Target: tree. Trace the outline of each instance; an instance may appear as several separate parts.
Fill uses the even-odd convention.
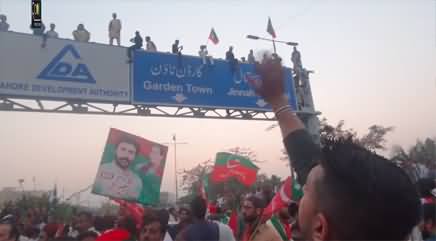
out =
[[[391,160],[402,162],[410,162],[419,163],[429,168],[436,165],[436,139],[427,138],[423,141],[418,139],[414,146],[410,147],[408,151],[405,151],[402,147],[397,145],[392,148],[391,153]]]
[[[326,140],[331,139],[336,139],[340,138],[343,139],[347,139],[351,138],[354,142],[371,151],[386,150],[386,135],[394,130],[393,126],[386,127],[379,125],[373,125],[368,128],[368,133],[364,134],[363,136],[359,137],[357,133],[353,128],[345,129],[345,124],[344,120],[339,121],[339,123],[335,126],[333,126],[328,123],[326,118],[323,118],[320,123],[320,135],[321,143],[325,143]]]
[[[368,133],[365,134],[359,137],[357,133],[354,129],[350,128],[346,129],[344,120],[339,121],[335,126],[328,123],[326,118],[322,118],[320,122],[320,135],[321,145],[330,139],[347,139],[351,138],[353,142],[371,151],[386,150],[386,135],[393,131],[395,127],[386,127],[379,125],[373,125],[368,128]],[[286,162],[289,166],[289,159],[286,150],[282,148],[282,155],[281,160]]]

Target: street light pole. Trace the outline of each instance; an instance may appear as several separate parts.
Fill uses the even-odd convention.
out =
[[[177,203],[178,195],[178,185],[177,168],[177,145],[182,144],[189,144],[186,142],[177,142],[176,139],[176,134],[173,134],[172,141],[173,141],[172,143],[174,147],[174,171],[175,185],[175,189],[176,201]],[[171,144],[169,143],[162,143],[165,144]]]
[[[248,39],[257,40],[261,40],[268,41],[273,43],[274,52],[275,54],[277,53],[276,48],[276,43],[282,43],[291,46],[296,46],[299,44],[295,42],[289,42],[278,40],[266,38],[261,37],[253,35],[248,35],[246,36]]]

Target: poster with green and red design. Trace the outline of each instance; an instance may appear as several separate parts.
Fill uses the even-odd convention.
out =
[[[111,127],[109,134],[92,190],[92,193],[105,196],[112,198],[137,202],[148,205],[153,205],[159,202],[161,183],[165,165],[168,147],[148,140],[143,138]]]

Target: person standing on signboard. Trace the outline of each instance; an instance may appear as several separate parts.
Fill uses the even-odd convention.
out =
[[[141,36],[140,35],[139,31],[136,31],[135,33],[135,37],[131,39],[130,38],[130,42],[134,43],[134,45],[130,46],[127,51],[128,61],[128,63],[130,63],[132,62],[131,57],[132,59],[132,52],[135,50],[142,48],[143,44],[143,40]]]
[[[181,58],[182,54],[183,46],[179,46],[179,40],[175,40],[174,44],[172,46],[172,52],[173,54],[177,54],[177,59],[179,69],[182,65],[182,61]]]
[[[102,164],[97,175],[95,186],[99,193],[107,194],[115,198],[119,198],[137,200],[142,190],[142,179],[132,172],[129,168],[133,162],[139,150],[139,146],[134,139],[125,137],[120,140],[116,146],[115,153],[115,157],[113,161],[109,163]]]
[[[251,49],[247,58],[248,63],[251,64],[255,64],[256,61],[255,60],[254,54],[252,49]]]
[[[120,46],[120,34],[122,25],[121,24],[121,20],[119,19],[117,19],[117,14],[115,13],[112,14],[113,19],[110,21],[109,26],[109,41],[110,45],[113,45],[113,40],[116,39],[117,41],[117,45]]]

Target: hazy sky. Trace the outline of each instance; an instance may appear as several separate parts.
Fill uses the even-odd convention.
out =
[[[179,39],[184,47],[184,53],[196,53],[199,45],[205,43],[211,27],[214,27],[221,41],[217,46],[209,46],[209,50],[215,57],[223,57],[228,45],[234,45],[236,57],[246,56],[250,48],[257,50],[272,48],[267,42],[248,40],[243,37],[248,34],[267,36],[266,30],[267,17],[270,15],[279,39],[299,42],[304,66],[317,72],[312,77],[312,88],[316,106],[333,124],[342,119],[351,127],[362,133],[372,124],[391,125],[397,127],[389,137],[388,148],[395,143],[409,147],[419,138],[436,135],[436,0],[246,0],[203,1],[199,0],[92,0],[44,0],[43,5],[43,19],[46,24],[54,22],[61,37],[71,38],[71,32],[82,22],[91,33],[91,41],[107,43],[107,26],[113,12],[117,12],[123,24],[122,45],[128,45],[127,41],[135,30],[152,37],[159,50],[169,51],[174,39]],[[68,194],[92,183],[98,165],[109,128],[116,127],[158,142],[169,142],[173,133],[177,133],[178,139],[189,143],[178,148],[178,165],[181,169],[191,167],[200,162],[214,156],[217,151],[236,146],[249,147],[256,151],[260,159],[269,161],[260,165],[263,172],[285,176],[289,174],[289,169],[279,159],[282,146],[278,128],[268,132],[264,131],[272,122],[219,120],[179,119],[53,114],[39,114],[0,112],[0,137],[1,164],[0,187],[17,185],[17,178],[26,178],[25,188],[32,188],[32,176],[36,176],[37,188],[51,188],[56,179]],[[30,0],[0,0],[0,13],[6,14],[13,31],[30,32]],[[174,190],[173,150],[171,146],[163,183],[163,190]],[[278,53],[290,64],[290,50],[289,46],[278,46]]]

